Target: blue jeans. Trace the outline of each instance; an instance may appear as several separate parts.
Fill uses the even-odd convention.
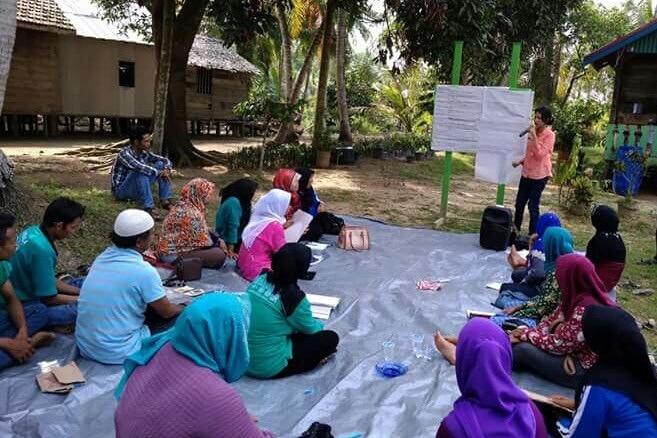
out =
[[[118,200],[135,200],[139,202],[143,208],[153,208],[154,206],[151,185],[157,181],[158,185],[159,200],[169,200],[172,195],[171,182],[167,179],[131,171],[126,177],[119,187],[117,187],[114,194]],[[159,170],[164,170],[165,162],[159,161],[152,166]]]
[[[517,230],[520,231],[522,224],[525,207],[528,204],[530,220],[529,225],[529,235],[533,234],[539,217],[539,206],[542,193],[547,183],[548,177],[538,180],[521,177],[515,204],[515,212],[514,223]]]
[[[77,315],[77,302],[73,303],[51,306],[46,306],[47,312],[47,324],[45,324],[49,326],[64,325],[75,324]]]
[[[47,325],[48,321],[48,311],[46,306],[39,302],[31,302],[27,303],[23,303],[23,308],[29,337],[33,335]],[[8,313],[0,312],[0,337],[5,338],[13,338],[17,335],[17,330]],[[0,370],[15,363],[13,357],[3,350],[0,350]]]

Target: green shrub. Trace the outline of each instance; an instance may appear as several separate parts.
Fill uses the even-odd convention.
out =
[[[565,198],[565,205],[571,212],[585,215],[589,213],[595,196],[595,189],[591,180],[591,179],[584,176],[576,176],[568,188]]]
[[[378,148],[382,148],[386,154],[397,153],[403,154],[409,152],[426,152],[430,150],[431,146],[431,139],[429,135],[424,135],[408,133],[398,133],[382,137],[363,137],[357,138],[354,142],[354,148],[360,155],[369,157],[373,156],[374,149]]]
[[[270,169],[285,167],[311,166],[314,162],[315,153],[312,148],[305,144],[285,144],[279,145],[269,144],[265,148],[263,167]],[[259,166],[260,155],[262,147],[246,147],[235,152],[227,153],[227,166],[230,170],[243,169],[257,169]]]

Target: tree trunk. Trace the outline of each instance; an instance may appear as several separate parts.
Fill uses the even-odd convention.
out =
[[[152,148],[158,154],[162,154],[162,141],[164,137],[164,133],[168,91],[170,77],[172,53],[172,47],[175,13],[175,0],[162,0],[161,3],[162,16],[161,20],[162,26],[160,29],[160,49],[158,71],[154,106],[153,123],[153,135]]]
[[[204,163],[211,164],[216,163],[213,158],[193,146],[189,138],[187,130],[186,99],[186,92],[185,77],[189,53],[198,30],[209,0],[186,0],[180,9],[175,19],[173,38],[175,42],[171,51],[172,55],[163,140],[163,153],[167,154],[174,164],[178,166],[187,166]],[[162,26],[157,26],[156,11],[158,2],[161,9],[163,0],[153,2],[153,31],[157,57],[161,53],[162,35]]]
[[[0,115],[2,110],[6,88],[6,84],[8,77],[15,39],[16,31],[16,0],[0,0],[0,10],[4,11],[0,16],[0,52],[5,55],[0,57]],[[15,185],[15,178],[13,162],[0,150],[0,207],[9,211],[15,214],[18,213],[17,208],[17,191]]]
[[[334,0],[328,0],[324,20],[324,24],[320,65],[317,93],[315,114],[312,143],[313,148],[318,148],[322,140],[324,134],[325,126],[324,116],[326,107],[326,101],[327,85],[330,62],[330,51],[332,32],[332,18],[335,8]]]
[[[281,34],[281,63],[280,78],[281,100],[285,102],[290,102],[290,94],[292,86],[292,44],[286,17],[285,5],[282,0],[276,0],[276,13]]]
[[[340,120],[340,128],[338,142],[351,143],[353,142],[349,118],[349,110],[347,98],[345,78],[346,60],[347,26],[347,19],[346,12],[341,8],[337,10],[336,59],[336,86]]]

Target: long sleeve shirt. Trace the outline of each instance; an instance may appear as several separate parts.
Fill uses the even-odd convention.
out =
[[[551,272],[548,276],[544,284],[543,293],[534,297],[520,307],[520,309],[513,314],[513,317],[524,318],[528,318],[540,320],[551,314],[558,306],[560,302],[560,291],[556,282],[555,272]]]
[[[206,438],[227,437],[242,438],[275,438],[273,434],[267,431],[260,430],[250,417],[243,402],[237,392],[218,375],[206,368],[200,367],[174,349],[171,344],[167,344],[144,366],[138,367],[130,377],[118,405],[115,416],[116,438],[167,438],[191,437]]]
[[[530,138],[527,142],[526,150],[522,170],[522,176],[526,178],[538,180],[551,176],[552,172],[551,156],[554,149],[555,139],[555,134],[550,127],[545,127],[541,133],[537,133],[536,138]]]
[[[562,435],[571,438],[578,438],[601,437],[605,431],[605,436],[620,438],[647,437],[657,437],[657,425],[653,417],[624,394],[599,386],[584,386],[579,405],[569,429],[568,434]]]
[[[112,188],[113,192],[123,183],[129,172],[137,172],[149,176],[158,176],[159,170],[152,165],[158,162],[164,162],[164,169],[171,169],[172,165],[169,159],[149,151],[136,152],[131,145],[122,149],[117,156],[111,172]]]
[[[215,228],[220,237],[228,244],[236,245],[240,241],[239,228],[243,212],[239,200],[235,197],[230,197],[220,205],[215,218]]]
[[[571,355],[578,359],[581,364],[585,369],[589,369],[595,364],[597,357],[589,348],[585,342],[582,329],[582,319],[585,309],[581,306],[576,307],[570,319],[564,320],[564,316],[560,305],[554,312],[544,319],[533,329],[526,328],[520,337],[520,341],[527,341],[544,351],[552,354],[564,356]]]

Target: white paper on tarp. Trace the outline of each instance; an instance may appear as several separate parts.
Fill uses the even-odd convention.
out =
[[[483,87],[439,85],[436,90],[432,139],[432,150],[439,150],[469,152],[490,151],[515,153],[520,140],[518,134],[529,126],[534,92],[527,90],[514,90],[504,87]]]
[[[301,237],[310,223],[313,219],[313,216],[301,210],[297,210],[291,219],[293,222],[293,224],[285,230],[285,238],[287,243],[294,243],[298,242]]]

